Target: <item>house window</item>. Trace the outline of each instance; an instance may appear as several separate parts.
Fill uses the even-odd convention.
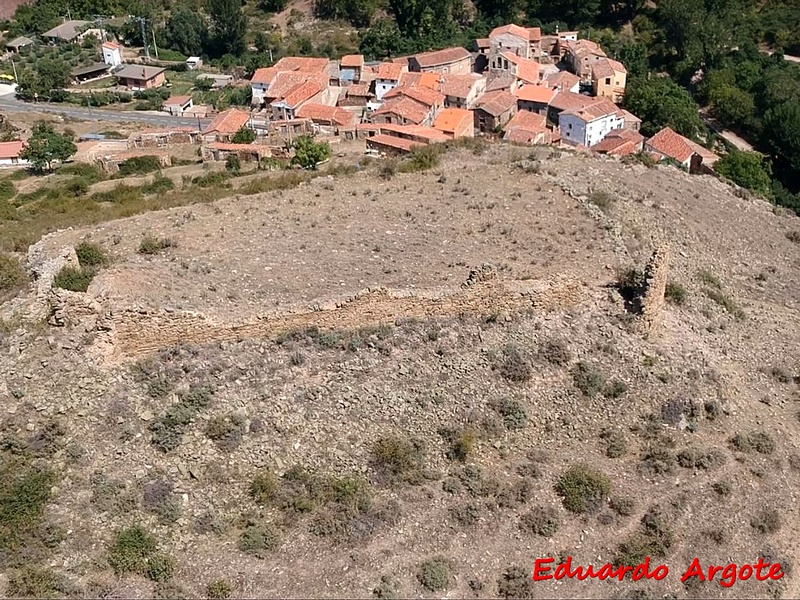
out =
[[[611,78],[609,77],[608,76],[605,80],[605,84],[608,85],[612,84],[611,83]]]

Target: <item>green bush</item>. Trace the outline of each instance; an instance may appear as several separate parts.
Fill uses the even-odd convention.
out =
[[[134,175],[145,174],[161,170],[161,163],[158,156],[150,155],[144,155],[130,158],[119,164],[118,176],[124,177]]]
[[[540,357],[554,365],[563,366],[569,363],[572,359],[572,355],[566,342],[558,339],[552,339],[544,342],[539,349],[538,353]]]
[[[143,237],[138,248],[138,253],[146,255],[154,255],[168,248],[175,247],[176,243],[170,238],[158,238],[149,234]]]
[[[530,380],[532,374],[532,370],[528,356],[514,344],[507,344],[503,349],[502,356],[498,368],[500,373],[506,380],[516,383],[521,383]]]
[[[119,204],[136,202],[142,200],[142,187],[130,186],[123,184],[119,184],[114,188],[108,191],[98,192],[91,195],[90,199],[97,203],[108,203]]]
[[[50,569],[34,566],[26,566],[10,573],[6,590],[6,596],[12,598],[63,598],[74,592],[73,588],[62,575],[56,573]]]
[[[725,463],[725,456],[721,453],[715,450],[701,451],[693,448],[689,448],[677,453],[677,464],[683,468],[700,469],[706,470],[718,467]]]
[[[418,441],[395,435],[380,437],[374,444],[372,448],[373,463],[379,477],[391,481],[402,481],[412,483],[420,483],[423,478],[423,445]]]
[[[150,429],[152,433],[151,443],[161,451],[166,452],[176,449],[180,444],[188,427],[199,412],[210,405],[213,393],[208,387],[192,388],[179,402],[168,407],[165,413],[151,424]]]
[[[575,365],[572,372],[573,380],[576,387],[587,397],[593,397],[602,391],[605,384],[605,376],[594,366],[589,363],[581,361]]]
[[[266,524],[250,524],[245,528],[240,537],[238,546],[241,551],[247,554],[260,558],[265,558],[272,551],[278,548],[280,544],[280,536],[277,530],[272,525]]]
[[[144,574],[147,567],[148,559],[155,554],[157,547],[155,539],[144,529],[139,524],[117,531],[108,552],[108,562],[116,574],[123,575],[130,573]]]
[[[17,259],[10,255],[0,253],[0,295],[17,289],[23,286],[27,279],[27,275]]]
[[[598,190],[593,192],[589,195],[588,200],[590,203],[595,205],[604,212],[611,208],[617,199],[607,192]]]
[[[584,464],[579,464],[571,467],[560,477],[555,487],[557,493],[562,499],[565,508],[571,512],[578,513],[592,512],[599,508],[605,498],[611,491],[611,482],[606,475]]]
[[[13,198],[16,194],[16,190],[13,182],[7,179],[2,179],[4,180],[0,180],[0,202],[5,202]]]
[[[401,598],[400,587],[396,580],[389,576],[383,575],[378,585],[373,590],[373,594],[376,598],[384,600],[397,600]]]
[[[640,529],[619,546],[619,552],[615,562],[618,565],[634,566],[642,562],[646,557],[655,558],[663,558],[667,553],[673,542],[673,534],[658,506],[654,506],[649,509],[642,518]]]
[[[558,511],[554,508],[549,506],[538,506],[531,511],[523,515],[520,519],[520,527],[523,531],[541,536],[550,538],[559,530],[560,522]]]
[[[610,458],[619,458],[625,454],[627,447],[627,442],[624,434],[620,430],[609,428],[601,432],[600,436],[606,443],[606,456]]]
[[[211,419],[206,427],[205,433],[209,438],[215,442],[219,449],[225,452],[230,452],[236,449],[241,443],[243,438],[245,419],[241,415],[235,414],[221,416],[217,416]]]
[[[498,597],[511,600],[514,599],[527,600],[533,598],[534,592],[533,583],[530,572],[520,566],[512,566],[507,568],[497,582],[498,590]]]
[[[169,581],[173,577],[175,569],[175,562],[173,558],[165,554],[157,553],[148,558],[146,564],[143,574],[149,579],[156,582],[164,582]]]
[[[444,146],[436,144],[419,145],[412,148],[408,156],[400,165],[398,170],[405,173],[425,171],[434,168],[439,164],[440,158],[445,150]]]
[[[251,497],[258,503],[264,505],[270,504],[276,498],[279,487],[279,480],[271,471],[265,470],[258,473],[251,482],[249,490]]]
[[[226,600],[231,597],[233,591],[230,583],[227,580],[221,579],[208,584],[206,588],[206,597],[213,600]]]
[[[418,570],[417,575],[418,580],[425,589],[433,592],[446,590],[451,586],[453,577],[453,569],[451,561],[442,556],[436,556],[427,560],[421,564]]]
[[[681,305],[685,304],[688,294],[684,286],[674,282],[667,282],[665,289],[665,298],[667,302],[676,305]]]
[[[224,171],[213,171],[197,177],[192,180],[194,184],[202,188],[219,187],[229,187],[230,185],[227,181],[231,178],[231,173]]]
[[[99,267],[104,266],[107,262],[107,258],[104,251],[99,245],[86,242],[81,242],[75,249],[78,260],[81,267]]]
[[[613,496],[610,501],[610,508],[620,516],[630,516],[634,513],[636,505],[635,501],[631,498],[618,496]]]
[[[93,268],[64,266],[57,273],[53,281],[53,286],[59,288],[75,292],[86,292],[96,272]]]
[[[775,442],[771,436],[765,432],[759,431],[755,431],[745,434],[738,434],[731,439],[731,443],[734,448],[739,451],[749,453],[754,451],[763,454],[770,454],[774,452],[775,448]]]
[[[153,194],[163,194],[174,189],[176,187],[171,179],[158,174],[153,180],[153,181],[144,185],[140,189],[141,193],[146,195]]]
[[[104,180],[105,176],[101,168],[97,165],[79,162],[74,162],[76,163],[67,164],[60,167],[57,172],[62,175],[71,175],[80,178],[90,184]]]
[[[504,426],[510,430],[516,430],[524,428],[527,425],[528,419],[527,409],[517,400],[508,398],[493,399],[489,404],[490,408],[498,412],[502,417]]]

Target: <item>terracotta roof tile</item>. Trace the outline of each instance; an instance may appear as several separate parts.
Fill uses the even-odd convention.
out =
[[[352,125],[354,120],[354,114],[344,109],[310,102],[303,105],[296,113],[296,118],[307,118],[313,121],[332,122],[340,126],[345,126]]]
[[[524,110],[523,110],[518,112],[517,112],[507,124],[505,128],[507,130],[517,128],[532,131],[546,130],[546,116]]]
[[[461,47],[454,47],[436,51],[421,53],[413,56],[421,68],[428,68],[463,60],[471,57],[470,52]]]
[[[429,107],[443,103],[445,98],[442,93],[427,87],[417,87],[402,85],[385,94],[383,98],[390,99],[401,96],[405,96],[411,98],[416,101]]]
[[[540,103],[545,104],[549,104],[553,99],[557,92],[553,89],[545,85],[524,85],[512,92],[519,100],[524,101]]]
[[[416,72],[406,72],[401,75],[400,82],[400,86],[413,87],[425,87],[433,90],[437,90],[439,85],[439,73],[427,72],[422,73]]]
[[[406,69],[405,65],[391,62],[383,62],[379,64],[376,76],[376,79],[380,79],[392,81],[399,81],[401,75]]]
[[[408,97],[401,96],[384,103],[380,108],[373,113],[374,115],[393,114],[413,123],[418,124],[422,123],[428,116],[430,112],[430,107],[424,105]]]
[[[181,106],[189,102],[193,98],[190,96],[172,96],[163,102],[163,106]]]
[[[448,141],[450,138],[441,131],[432,127],[417,125],[381,124],[379,127],[381,133],[386,132],[401,137],[418,139],[427,143],[431,143]]]
[[[278,74],[279,70],[275,67],[265,67],[256,69],[251,79],[251,83],[266,84],[271,84]]]
[[[250,114],[235,108],[231,108],[221,113],[203,130],[203,134],[214,133],[232,134],[235,133],[249,122],[250,118]]]
[[[497,90],[499,91],[488,92],[482,96],[477,103],[477,107],[494,116],[498,116],[510,109],[516,107],[517,99],[514,95],[507,91]]]
[[[441,131],[449,133],[454,133],[463,125],[465,121],[474,122],[474,117],[472,111],[464,109],[454,108],[446,108],[440,112],[435,121],[434,128]]]
[[[590,147],[591,150],[599,153],[619,156],[623,156],[637,152],[641,149],[644,138],[641,134],[629,130],[621,129],[610,131],[601,142]]]
[[[377,134],[377,135],[367,138],[367,144],[375,144],[403,150],[408,152],[416,146],[426,145],[424,143],[386,134]]]
[[[447,74],[440,76],[438,90],[445,95],[462,99],[466,99],[475,87],[483,81],[483,78],[476,74],[468,75]]]
[[[273,100],[272,104],[282,103],[291,108],[295,108],[304,102],[306,102],[321,92],[323,88],[318,81],[310,80],[293,87],[282,99]]]
[[[341,68],[352,68],[363,67],[364,63],[364,55],[346,55],[341,57],[340,64]]]
[[[485,90],[486,93],[497,91],[510,91],[517,81],[509,75],[502,73],[503,74],[491,75],[489,76]]]
[[[609,58],[605,58],[598,61],[592,65],[592,76],[598,79],[602,78],[613,77],[616,72],[627,73],[627,71],[622,63]]]
[[[566,71],[562,71],[549,75],[545,79],[551,88],[559,88],[563,91],[568,91],[580,82],[580,78],[572,73]]]
[[[283,57],[273,66],[279,71],[294,71],[310,73],[321,73],[327,70],[329,61],[325,58],[297,57]]]
[[[0,159],[4,159],[17,158],[25,146],[25,142],[21,141],[11,141],[7,142],[0,142]]]
[[[321,85],[320,78],[325,76],[322,74],[312,74],[303,72],[283,71],[279,72],[265,93],[265,97],[271,100],[283,98],[301,84],[314,80]]]
[[[351,85],[346,88],[346,96],[368,97],[372,95],[370,91],[370,83],[360,83]]]
[[[508,24],[494,29],[490,32],[490,39],[501,35],[509,34],[518,37],[527,41],[531,41],[531,30],[514,24]]]
[[[689,159],[695,151],[688,143],[687,139],[677,133],[669,127],[666,127],[647,140],[648,147],[665,156],[682,163]]]
[[[582,108],[596,102],[596,98],[566,91],[558,91],[549,104],[558,111],[573,110]]]
[[[623,113],[616,105],[607,98],[599,98],[593,97],[594,102],[581,107],[565,110],[560,114],[573,114],[586,122],[590,122],[604,117],[608,115],[613,114],[623,118]]]

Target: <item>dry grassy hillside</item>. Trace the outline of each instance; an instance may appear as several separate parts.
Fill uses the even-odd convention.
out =
[[[84,294],[58,293],[51,326],[12,320],[12,309],[35,305],[36,285],[4,307],[0,386],[3,407],[2,576],[8,595],[55,593],[91,597],[535,597],[795,597],[800,594],[797,489],[800,478],[800,250],[798,221],[711,178],[554,152],[496,148],[486,153],[451,152],[430,172],[395,174],[378,164],[346,177],[320,177],[293,189],[155,212],[49,236],[30,253],[35,263],[89,240],[110,258]],[[570,555],[575,564],[636,563],[647,555],[671,568],[664,581],[529,581],[536,557]],[[628,270],[643,268],[656,248],[668,246],[670,259],[662,326],[650,337],[643,333]],[[679,577],[696,555],[707,565],[778,560],[788,574],[777,582],[681,583]]]

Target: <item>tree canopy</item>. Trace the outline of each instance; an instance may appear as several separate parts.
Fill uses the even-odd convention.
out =
[[[42,172],[46,169],[51,171],[54,161],[62,162],[66,160],[77,152],[77,148],[70,136],[56,132],[51,124],[44,122],[39,122],[34,126],[32,134],[25,147],[20,154],[20,157],[30,162],[34,170]]]
[[[170,16],[164,32],[166,42],[170,48],[189,56],[201,55],[207,44],[209,35],[208,25],[202,15],[179,6]]]
[[[214,53],[219,56],[228,54],[238,56],[246,50],[246,40],[247,20],[242,11],[242,0],[206,0],[205,7],[212,24],[212,38]]]
[[[624,105],[628,110],[642,119],[642,134],[650,137],[664,127],[669,126],[682,135],[695,139],[704,128],[698,113],[699,108],[687,91],[668,77],[652,77],[647,79],[643,78],[634,78],[629,81],[624,100]]]
[[[309,135],[304,135],[297,138],[293,145],[295,152],[292,162],[306,168],[314,169],[318,163],[329,158],[331,153],[330,146],[326,141],[319,142],[315,141],[313,137]]]
[[[741,186],[764,195],[769,195],[771,186],[771,168],[769,163],[765,161],[762,155],[756,152],[746,152],[733,150],[717,161],[714,168],[720,174]]]

